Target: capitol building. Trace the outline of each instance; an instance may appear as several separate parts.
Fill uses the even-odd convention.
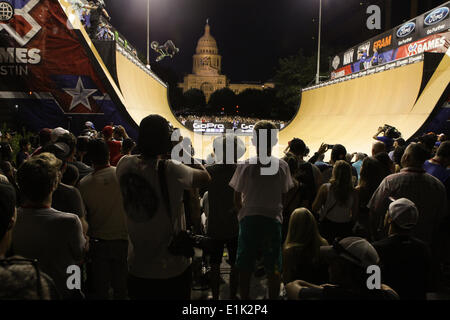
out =
[[[230,88],[236,95],[247,89],[253,89],[262,90],[265,88],[275,88],[273,83],[239,83],[234,84],[230,83],[226,76],[221,74],[222,57],[219,53],[216,41],[210,32],[210,26],[207,21],[205,27],[205,31],[203,36],[198,41],[196,52],[193,56],[193,73],[189,74],[184,77],[184,82],[179,84],[178,86],[183,89],[183,93],[191,89],[198,89],[204,92],[207,101],[208,101],[212,93],[217,90],[225,88]]]

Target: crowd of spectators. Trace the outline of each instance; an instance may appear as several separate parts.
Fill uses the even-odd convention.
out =
[[[426,299],[427,293],[445,290],[444,275],[450,263],[450,221],[448,207],[450,184],[450,142],[445,135],[426,134],[414,142],[375,135],[371,156],[356,152],[350,155],[343,144],[323,145],[311,157],[306,142],[299,138],[292,138],[282,159],[273,156],[271,150],[277,143],[277,137],[263,132],[277,128],[272,122],[263,120],[255,123],[252,142],[257,150],[255,158],[239,162],[247,148],[238,136],[231,134],[216,137],[212,147],[214,164],[204,166],[203,159],[197,159],[188,138],[179,137],[183,147],[180,152],[191,160],[186,165],[172,158],[171,125],[159,115],[150,115],[141,121],[137,143],[133,141],[122,126],[106,126],[98,131],[89,120],[78,137],[63,128],[44,128],[39,133],[39,145],[32,145],[28,139],[20,140],[16,158],[7,138],[0,142],[0,299],[114,299],[189,300],[197,277],[196,253],[200,248],[202,264],[209,267],[208,285],[214,299],[252,299],[251,284],[256,274],[261,272],[267,279],[267,299]],[[229,296],[221,295],[221,272],[224,262],[230,266]],[[367,269],[374,266],[381,268],[381,282],[377,288],[369,288]],[[70,271],[79,269],[79,286],[68,286]],[[331,150],[330,161],[324,162],[324,155]]]

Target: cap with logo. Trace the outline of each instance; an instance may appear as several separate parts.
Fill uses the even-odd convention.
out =
[[[419,214],[418,210],[414,203],[408,199],[404,198],[399,199],[394,201],[389,205],[388,213],[395,225],[401,228],[406,230],[414,228],[416,225],[418,220]]]
[[[95,128],[94,124],[90,121],[86,121],[85,123],[85,127],[87,127],[95,130]]]

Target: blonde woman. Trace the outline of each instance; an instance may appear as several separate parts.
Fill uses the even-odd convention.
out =
[[[331,244],[336,237],[343,238],[352,235],[352,230],[354,223],[358,217],[358,205],[359,207],[358,195],[353,186],[351,165],[344,161],[339,159],[334,165],[330,182],[322,185],[312,206],[313,212],[319,215],[319,230],[323,237]]]
[[[328,242],[320,235],[315,218],[310,211],[305,208],[295,209],[290,218],[287,236],[283,246],[283,281],[286,283],[299,279],[301,279],[312,282],[321,282],[326,281],[327,272],[326,268],[320,268],[319,257],[320,246],[327,246]]]

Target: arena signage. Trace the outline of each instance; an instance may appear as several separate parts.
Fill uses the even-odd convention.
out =
[[[0,22],[4,23],[9,21],[13,18],[14,14],[14,7],[8,2],[4,1],[0,1]]]
[[[336,83],[336,80],[340,80],[337,82],[342,82],[347,81],[359,78],[368,75],[372,75],[376,73],[382,72],[404,66],[410,64],[420,62],[424,60],[424,53],[420,54],[417,54],[411,57],[407,57],[402,59],[398,59],[384,64],[383,65],[369,68],[369,69],[358,72],[351,73],[347,75],[336,78],[326,82],[324,82],[319,85],[312,86],[304,89],[301,91],[307,91],[323,87],[329,86]]]
[[[444,48],[448,47],[449,39],[447,35],[450,30],[450,1],[441,6],[409,21],[389,31],[351,48],[342,53],[335,56],[330,63],[331,79],[335,79],[344,76],[357,72],[363,71],[369,68],[394,61],[414,54],[419,54],[423,52],[445,52]],[[429,36],[439,36],[430,40]],[[446,36],[442,40],[443,33]],[[443,40],[448,41],[444,45]]]
[[[449,8],[447,7],[443,7],[436,9],[426,16],[424,20],[424,24],[428,26],[430,26],[438,23],[446,19],[449,14]]]
[[[416,23],[414,22],[409,22],[397,29],[396,35],[398,38],[402,38],[406,37],[412,33],[416,28]]]

